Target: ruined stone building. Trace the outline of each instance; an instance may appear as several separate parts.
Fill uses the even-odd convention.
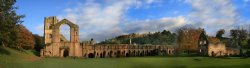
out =
[[[205,34],[205,32],[202,32],[200,36],[200,39],[198,43],[199,49],[200,50],[199,53],[201,53],[203,55],[211,56],[215,57],[224,56],[229,56],[238,55],[240,54],[240,50],[238,48],[234,48],[226,46],[226,44],[217,38],[215,37],[210,37]]]
[[[45,18],[44,23],[44,33],[45,43],[45,47],[46,48],[42,49],[41,56],[45,56],[62,57],[67,55],[69,56],[73,56],[80,57],[81,55],[81,50],[79,40],[79,29],[78,25],[75,24],[65,19],[58,21],[56,17],[47,17],[49,18]],[[60,33],[60,28],[64,23],[70,27],[70,40],[68,40],[61,34]]]
[[[93,40],[85,42],[79,42],[79,26],[73,23],[66,19],[64,19],[60,21],[55,17],[46,17],[44,21],[44,30],[45,46],[41,51],[41,57],[68,57],[66,56],[75,57],[82,57],[97,58],[116,57],[121,57],[138,56],[142,56],[161,55],[173,55],[175,52],[175,46],[165,45],[141,45],[121,44],[93,44]],[[68,40],[61,34],[60,33],[60,26],[64,24],[69,25],[70,29],[70,40]]]
[[[203,29],[187,31],[184,31],[183,35],[186,38],[182,39],[178,39],[182,42],[182,44],[178,44],[178,47],[177,47],[173,45],[143,45],[123,44],[95,44],[94,45],[93,40],[89,41],[79,42],[79,26],[73,23],[66,19],[64,19],[60,21],[55,17],[46,17],[44,21],[44,36],[45,46],[41,51],[40,53],[41,57],[68,57],[66,56],[73,57],[82,57],[95,58],[120,57],[141,56],[165,55],[172,55],[176,53],[178,51],[183,51],[187,50],[189,51],[193,51],[200,54],[200,55],[211,56],[222,56],[239,55],[239,49],[235,48],[228,47],[222,42],[218,39],[213,37],[208,37]],[[65,24],[70,27],[70,40],[68,40],[61,34],[60,33],[60,26]],[[132,42],[131,40],[130,43]]]
[[[208,56],[212,56],[216,57],[221,56],[228,56],[239,55],[240,54],[240,50],[236,48],[228,47],[227,47],[225,43],[221,42],[218,38],[213,37],[209,37],[208,39],[210,44],[208,46]],[[212,41],[215,40],[217,41]]]

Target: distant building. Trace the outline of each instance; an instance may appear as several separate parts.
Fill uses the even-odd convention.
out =
[[[231,56],[238,55],[240,54],[240,50],[237,48],[229,47],[223,42],[217,38],[215,37],[209,37],[204,35],[206,34],[201,34],[203,38],[200,38],[199,42],[199,46],[200,52],[198,52],[202,55],[205,55],[214,57],[225,56]]]
[[[183,30],[181,35],[182,35],[183,38],[179,38],[178,41],[180,41],[176,44],[178,44],[178,48],[177,51],[181,53],[183,52],[186,53],[194,53],[204,56],[212,56],[216,57],[223,56],[229,56],[238,55],[240,54],[240,50],[236,47],[230,47],[233,45],[229,43],[233,43],[231,42],[227,42],[231,40],[226,40],[226,42],[222,41],[215,37],[212,37],[208,36],[204,30],[199,28],[200,29],[195,29]]]

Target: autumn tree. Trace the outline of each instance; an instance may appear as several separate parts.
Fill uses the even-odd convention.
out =
[[[17,7],[12,6],[15,4],[16,0],[0,0],[0,45],[4,46],[15,47],[15,43],[17,39],[17,32],[14,30],[16,29],[18,24],[22,22],[20,19],[25,16],[21,15],[17,15],[16,12]]]
[[[177,30],[178,35],[177,38],[178,47],[180,48],[177,48],[181,50],[179,51],[183,51],[188,53],[193,52],[198,50],[198,43],[199,37],[202,32],[203,31],[205,30],[198,28],[200,29],[196,29],[192,27],[187,26],[183,26],[185,27],[182,27],[178,29]]]
[[[34,48],[35,40],[32,33],[26,28],[21,24],[19,26],[18,24],[18,29],[16,29],[17,31],[17,35],[18,33],[17,37],[19,37],[17,39],[16,46],[19,50],[20,48],[27,49],[33,49]]]

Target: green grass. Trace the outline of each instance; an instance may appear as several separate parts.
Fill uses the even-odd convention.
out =
[[[26,53],[20,52],[20,53],[14,50],[8,49],[6,50],[10,51],[10,55],[6,55],[0,54],[0,68],[249,68],[250,66],[250,58],[244,59],[240,59],[242,58],[235,57],[228,59],[219,58],[199,57],[158,57],[160,56],[152,57],[140,57],[120,58],[75,58],[77,59],[69,58],[45,58],[32,60],[26,59],[24,58],[27,57],[32,56],[31,53]]]

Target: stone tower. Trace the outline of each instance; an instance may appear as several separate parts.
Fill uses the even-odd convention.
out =
[[[54,26],[58,21],[56,17],[52,16],[53,17],[45,17],[44,22],[44,34],[45,44],[52,43],[52,39],[53,29]]]

